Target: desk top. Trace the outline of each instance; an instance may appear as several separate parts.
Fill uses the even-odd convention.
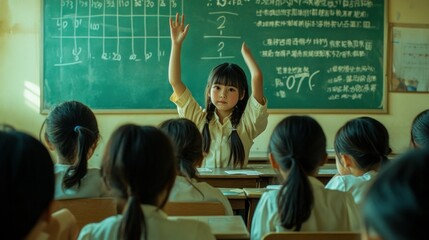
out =
[[[278,176],[277,170],[273,169],[270,164],[249,164],[246,168],[241,169],[221,168],[199,168],[197,175],[202,178],[251,178],[270,177],[274,177]],[[328,163],[320,167],[319,171],[316,177],[322,177],[326,176],[331,177],[338,173],[335,163]]]
[[[225,196],[229,199],[246,199],[246,195],[243,189],[239,188],[218,188],[223,194]]]
[[[169,219],[175,219],[179,218],[186,219],[192,219],[207,223],[210,227],[213,233],[217,239],[249,239],[249,233],[245,224],[242,217],[237,215],[232,216],[179,216],[169,217]]]

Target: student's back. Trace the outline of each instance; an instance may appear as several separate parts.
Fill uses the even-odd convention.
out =
[[[214,239],[209,226],[204,223],[193,220],[169,220],[162,209],[167,201],[176,176],[176,161],[172,144],[168,137],[161,131],[154,127],[127,124],[120,127],[113,133],[106,147],[102,162],[103,174],[107,184],[117,196],[119,201],[124,203],[122,214],[110,217],[101,222],[87,225],[80,232],[79,239],[189,239]]]
[[[200,166],[203,160],[202,143],[202,136],[194,122],[185,118],[167,120],[161,123],[160,127],[172,140],[175,146],[177,161],[177,176],[173,187],[170,194],[169,201],[219,201],[224,205],[226,215],[233,215],[231,204],[219,189],[213,187],[205,182],[196,182],[196,168]]]
[[[427,226],[429,215],[429,148],[412,150],[404,154],[393,160],[381,170],[377,178],[371,186],[363,202],[363,218],[364,224],[363,239],[388,240],[427,239]]]
[[[101,176],[100,170],[96,168],[88,168],[88,161],[94,153],[99,137],[98,125],[94,114],[88,106],[76,101],[68,101],[60,104],[53,109],[49,114],[45,122],[45,131],[44,136],[49,149],[55,152],[57,158],[55,166],[56,185],[55,190],[55,199],[85,198],[88,197],[98,197],[106,195],[106,191]]]
[[[48,151],[39,141],[27,134],[20,132],[11,130],[7,132],[0,131],[0,186],[2,193],[0,200],[2,208],[0,212],[0,218],[3,219],[1,235],[1,239],[43,239],[41,237],[46,237],[42,232],[49,220],[50,212],[50,205],[54,196],[54,183],[53,164]]]
[[[282,120],[275,128],[271,136],[269,144],[269,157],[273,167],[278,169],[284,179],[281,189],[277,190],[272,190],[263,194],[255,210],[251,228],[251,239],[260,239],[267,233],[271,232],[294,231],[359,231],[360,216],[356,205],[350,193],[325,189],[323,183],[314,177],[318,170],[327,160],[326,147],[326,137],[320,125],[312,117],[302,116],[291,116]]]
[[[375,119],[368,117],[359,117],[349,121],[340,128],[335,135],[334,146],[336,154],[336,164],[339,174],[335,176],[327,183],[326,188],[336,190],[352,193],[356,203],[360,203],[364,194],[369,186],[375,178],[380,167],[388,162],[388,156],[391,152],[389,144],[389,135],[387,130],[383,124]]]

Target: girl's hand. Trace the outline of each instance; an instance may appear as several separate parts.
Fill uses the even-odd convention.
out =
[[[184,16],[183,14],[180,18],[178,13],[176,13],[176,16],[174,21],[171,17],[170,20],[170,29],[172,44],[174,44],[181,45],[183,42],[187,34],[189,28],[189,24],[188,23],[185,27],[184,20]]]

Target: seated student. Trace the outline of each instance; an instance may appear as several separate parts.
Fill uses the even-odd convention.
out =
[[[429,217],[429,150],[427,149],[417,149],[409,151],[393,160],[387,165],[381,169],[377,177],[369,189],[363,201],[363,215],[364,229],[362,235],[368,239],[390,240],[415,239],[426,239],[427,231],[426,227]]]
[[[335,176],[326,184],[325,188],[342,191],[347,191],[353,194],[355,202],[359,204],[367,188],[376,177],[379,167],[385,164],[389,161],[387,156],[391,153],[389,142],[389,136],[388,131],[382,123],[370,117],[360,117],[348,121],[336,132],[334,143],[334,147],[336,154],[336,164],[339,174]]]
[[[427,109],[418,114],[414,119],[412,124],[411,135],[411,146],[415,148],[424,147],[429,147],[429,109]]]
[[[269,158],[274,168],[278,169],[284,180],[281,189],[266,192],[262,195],[254,213],[251,229],[251,239],[260,239],[266,234],[270,232],[297,231],[360,231],[360,215],[351,193],[325,189],[323,183],[314,177],[319,168],[327,161],[326,144],[326,137],[320,125],[312,118],[308,116],[289,116],[282,120],[274,129],[268,144]]]
[[[49,149],[55,152],[57,157],[55,167],[56,184],[55,193],[55,199],[84,198],[105,196],[107,195],[101,175],[100,170],[96,168],[88,168],[88,161],[93,154],[99,139],[99,133],[97,121],[94,114],[88,106],[76,101],[66,101],[55,107],[49,114],[43,125],[46,125],[44,136]]]
[[[114,131],[107,145],[102,161],[103,176],[106,181],[107,186],[112,188],[113,192],[124,205],[122,214],[110,217],[100,222],[86,225],[80,232],[79,239],[214,239],[209,226],[205,223],[194,220],[186,220],[182,219],[170,220],[162,210],[167,200],[176,177],[176,159],[171,141],[161,130],[150,126],[139,126],[131,124],[126,124]]]
[[[203,160],[202,143],[202,136],[194,122],[185,118],[165,120],[159,127],[168,135],[169,135],[175,145],[176,155],[178,160],[177,165],[177,176],[173,187],[170,194],[169,201],[217,201],[223,203],[226,215],[233,215],[232,207],[229,201],[222,193],[219,189],[213,187],[205,182],[198,182],[195,180],[197,171],[196,168],[200,166]]]
[[[2,224],[2,238],[7,239],[42,239],[47,235],[42,233],[51,218],[50,205],[54,197],[54,179],[53,163],[48,151],[43,144],[31,136],[21,132],[11,130],[7,131],[0,131],[0,186],[4,196],[0,199],[2,207],[0,217],[4,220]]]

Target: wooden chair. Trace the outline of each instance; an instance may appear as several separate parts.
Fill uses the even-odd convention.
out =
[[[358,232],[346,232],[340,231],[342,232],[281,232],[269,233],[265,235],[262,239],[263,240],[360,240],[362,235]]]
[[[225,215],[225,208],[221,202],[167,202],[163,210],[170,216],[204,216],[221,215]]]
[[[48,225],[46,227],[43,232],[47,233],[49,235],[48,240],[76,240],[78,232],[77,221],[74,215],[67,209],[61,209],[51,214],[51,218]]]
[[[53,211],[57,211],[64,208],[68,209],[76,218],[78,229],[79,231],[84,226],[89,223],[99,222],[108,217],[117,214],[117,206],[115,198],[89,198],[71,199],[53,200]]]

